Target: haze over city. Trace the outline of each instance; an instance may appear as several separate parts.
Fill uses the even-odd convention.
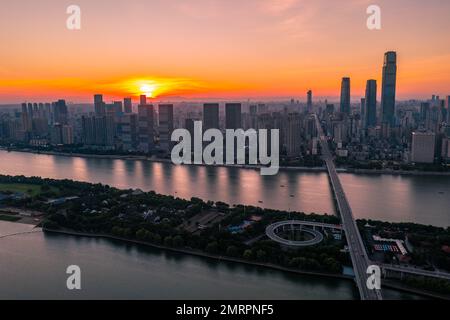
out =
[[[372,1],[361,0],[344,2],[287,0],[249,0],[236,6],[237,1],[200,0],[196,1],[142,1],[138,0],[118,1],[76,1],[82,11],[82,30],[71,31],[66,28],[66,9],[71,1],[40,1],[8,1],[0,14],[0,38],[4,46],[0,53],[0,59],[5,62],[0,69],[0,103],[18,103],[30,100],[54,100],[61,97],[73,102],[92,102],[92,93],[101,92],[112,99],[145,94],[150,98],[165,99],[270,99],[303,97],[308,89],[312,89],[316,98],[338,98],[341,78],[347,76],[352,78],[352,97],[354,101],[363,95],[367,79],[381,80],[382,54],[390,49],[398,52],[397,99],[425,98],[435,94],[446,95],[450,84],[450,44],[446,41],[450,23],[447,15],[450,5],[447,1],[376,1],[382,10],[382,28],[373,32],[366,27],[366,8]],[[29,10],[22,10],[25,2]]]

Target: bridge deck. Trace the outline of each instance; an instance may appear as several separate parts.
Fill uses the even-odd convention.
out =
[[[329,149],[327,140],[325,136],[321,125],[316,114],[315,118],[321,146],[323,158],[326,164],[327,169],[342,221],[342,223],[346,236],[355,275],[355,280],[359,290],[360,296],[362,300],[382,300],[382,296],[380,290],[370,290],[366,285],[368,276],[367,273],[367,269],[371,264],[368,258],[366,250],[353,216],[351,208],[347,199],[343,188],[341,184],[334,164],[332,155]]]

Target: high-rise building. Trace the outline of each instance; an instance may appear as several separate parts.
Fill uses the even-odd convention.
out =
[[[396,93],[396,86],[397,64],[397,56],[396,52],[391,51],[386,53],[385,52],[384,60],[382,80],[382,96],[381,100],[382,118],[382,122],[390,125],[391,126],[395,126],[395,115]]]
[[[286,149],[288,157],[299,157],[301,152],[300,147],[301,149],[301,140],[300,142],[301,134],[301,118],[298,113],[288,114],[287,120],[286,141]]]
[[[174,128],[173,104],[159,104],[159,142],[161,150],[166,152],[170,152],[172,146],[171,137]]]
[[[435,153],[436,137],[435,133],[427,132],[413,132],[412,137],[411,161],[415,163],[434,163]]]
[[[94,107],[95,115],[98,116],[104,116],[106,113],[105,104],[103,101],[103,95],[99,94],[95,94],[97,95],[94,95]]]
[[[425,121],[427,118],[429,114],[430,110],[430,103],[428,102],[422,102],[420,108],[420,117],[422,121]]]
[[[205,103],[203,106],[203,128],[204,130],[213,129],[219,129],[219,104],[217,103]]]
[[[22,111],[21,115],[22,125],[24,132],[28,133],[32,131],[32,121],[31,117],[28,112],[28,108],[27,103],[22,103]]]
[[[366,84],[365,103],[365,117],[364,119],[365,127],[375,127],[377,124],[377,113],[376,109],[377,103],[377,84],[376,80],[368,80]]]
[[[446,107],[447,111],[447,120],[446,120],[449,125],[450,123],[450,95],[448,96],[447,97]]]
[[[241,109],[241,104],[239,103],[227,103],[225,106],[225,111],[226,129],[238,129],[242,128]]]
[[[114,146],[115,130],[115,126],[114,119],[110,116],[82,116],[82,140],[84,144],[88,145],[106,147],[111,148]]]
[[[340,112],[349,115],[351,110],[350,107],[350,101],[351,97],[350,90],[350,78],[346,77],[344,77],[343,79],[342,77],[341,89]]]
[[[366,128],[366,100],[365,98],[361,98],[360,108],[361,120],[361,124],[363,128]]]
[[[140,95],[140,105],[146,105],[147,103],[147,96],[145,95]]]
[[[450,161],[450,137],[445,137],[442,139],[441,154],[441,158],[445,161]]]
[[[65,100],[61,99],[53,103],[54,122],[57,123],[63,124],[67,124],[68,120],[68,109]]]
[[[119,135],[122,143],[122,149],[125,151],[133,151],[137,150],[138,146],[138,115],[130,113],[126,113],[122,118],[121,116],[120,122],[121,122]]]
[[[62,144],[66,145],[70,145],[74,143],[74,138],[73,127],[69,125],[63,125],[61,129],[62,137]]]
[[[63,125],[59,123],[55,123],[52,127],[50,131],[50,143],[53,145],[59,145],[63,144],[62,129]]]
[[[312,94],[313,96],[312,90],[309,90],[307,93],[307,111],[310,112],[312,111],[312,98],[313,100]]]
[[[113,104],[113,108],[115,116],[120,117],[123,113],[123,106],[122,101],[114,101]]]
[[[123,102],[124,107],[124,111],[127,115],[128,114],[132,113],[132,99],[130,98],[124,98],[124,104]]]
[[[147,153],[152,151],[154,147],[154,107],[150,104],[146,104],[146,99],[141,96],[140,102],[145,102],[145,104],[139,104],[138,107],[138,149],[139,151]]]
[[[334,104],[326,104],[326,112],[330,115],[334,114]]]

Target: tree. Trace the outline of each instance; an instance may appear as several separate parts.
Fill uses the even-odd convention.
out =
[[[263,250],[258,250],[256,254],[257,259],[260,261],[264,261],[266,257],[266,252]]]
[[[243,254],[243,258],[247,260],[251,260],[253,255],[253,254],[252,250],[248,249],[246,250],[245,250]]]
[[[237,247],[235,246],[228,246],[226,253],[229,256],[235,257],[238,256],[239,252]]]
[[[148,236],[148,231],[144,229],[139,229],[136,233],[136,238],[140,240],[146,240]]]
[[[184,244],[184,239],[179,235],[178,235],[173,238],[173,246],[176,247],[182,247]]]
[[[209,254],[210,253],[214,254],[218,252],[218,243],[215,241],[208,243],[208,245],[206,246],[206,250]]]
[[[173,240],[171,236],[168,236],[164,238],[164,245],[170,247],[173,245]]]

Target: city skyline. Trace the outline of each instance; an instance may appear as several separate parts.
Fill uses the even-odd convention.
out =
[[[447,76],[450,70],[450,45],[444,41],[446,27],[449,23],[442,6],[450,6],[435,0],[424,4],[417,1],[379,2],[382,12],[382,30],[370,31],[366,26],[366,9],[370,1],[350,1],[344,4],[332,4],[319,1],[309,4],[294,0],[279,0],[249,1],[236,13],[231,2],[212,0],[202,0],[188,6],[179,1],[168,2],[116,1],[114,6],[84,1],[78,3],[82,11],[82,30],[70,31],[65,26],[67,1],[46,0],[23,13],[20,1],[5,4],[8,10],[1,11],[0,28],[9,31],[1,36],[4,43],[8,43],[0,56],[8,65],[0,70],[0,103],[19,103],[31,97],[35,100],[51,100],[64,96],[67,100],[82,103],[90,101],[91,92],[101,92],[114,99],[125,96],[137,97],[143,93],[162,100],[223,99],[277,99],[303,96],[311,88],[316,99],[338,98],[342,76],[351,77],[352,97],[364,97],[366,81],[372,79],[382,82],[381,55],[390,50],[398,52],[398,62],[402,67],[398,70],[397,97],[402,100],[427,97],[432,94],[447,95],[450,82]],[[159,19],[158,14],[171,17],[168,21]],[[398,27],[408,22],[408,28]]]

